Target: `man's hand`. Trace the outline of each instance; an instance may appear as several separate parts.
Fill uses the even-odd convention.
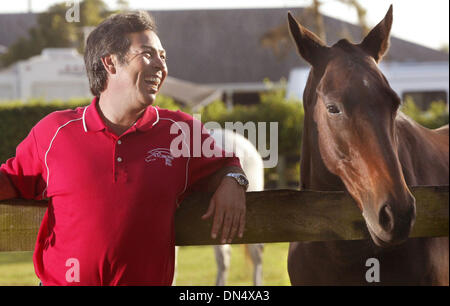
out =
[[[242,238],[245,226],[246,202],[245,191],[243,187],[238,184],[234,178],[225,176],[211,199],[209,207],[206,213],[202,217],[203,220],[210,218],[214,213],[214,219],[212,227],[211,236],[214,240],[218,235],[220,229],[222,227],[221,244],[231,243],[237,232],[240,239]]]

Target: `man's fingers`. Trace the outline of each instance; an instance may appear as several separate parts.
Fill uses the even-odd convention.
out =
[[[240,214],[235,214],[233,220],[230,235],[228,238],[228,243],[231,243],[234,238],[235,237],[240,225]]]
[[[208,208],[206,213],[201,217],[203,220],[209,218],[213,215],[215,207],[215,203],[214,199],[211,199],[210,204]]]
[[[222,244],[227,243],[233,221],[233,214],[232,216],[230,212],[227,212],[225,216],[224,222],[222,230],[222,234],[221,241]]]
[[[218,231],[220,227],[221,227],[223,222],[224,214],[223,210],[221,210],[217,209],[215,212],[213,224],[212,227],[211,236],[214,240],[217,237]]]
[[[246,214],[245,209],[244,212],[240,214],[239,229],[238,237],[241,238],[243,237],[243,235],[245,228],[246,218]]]

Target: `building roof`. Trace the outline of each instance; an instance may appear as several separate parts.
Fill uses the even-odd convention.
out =
[[[272,49],[261,45],[261,40],[264,34],[271,29],[285,25],[287,30],[287,11],[299,12],[300,8],[259,8],[257,9],[197,10],[171,11],[152,11],[158,27],[158,33],[164,47],[167,51],[168,59],[169,74],[174,77],[192,82],[206,84],[243,83],[251,83],[260,82],[267,78],[274,81],[289,77],[289,72],[292,68],[307,65],[298,55],[290,40],[286,44],[291,47],[283,58],[276,57]],[[448,54],[397,38],[391,37],[391,48],[384,61],[404,61],[413,62],[436,61],[448,61]],[[37,19],[29,14],[15,14],[11,15],[0,15],[0,45],[9,45],[21,35],[26,34],[28,28],[34,25]],[[326,30],[328,43],[333,44],[343,37],[352,37],[354,42],[359,42],[361,35],[359,27],[349,23],[329,17],[324,16],[324,22]]]
[[[14,14],[0,14],[0,45],[8,47],[21,37],[27,37],[29,29],[33,27],[37,24],[37,14],[31,13],[16,13]]]
[[[168,76],[165,80],[161,88],[161,93],[171,97],[177,101],[183,104],[194,108],[206,105],[212,102],[221,98],[223,93],[222,90],[211,87],[182,80],[172,77]]]

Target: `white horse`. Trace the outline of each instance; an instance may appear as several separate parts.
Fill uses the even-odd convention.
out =
[[[227,151],[232,150],[240,160],[243,169],[248,177],[249,181],[248,191],[262,191],[264,188],[264,171],[263,160],[255,147],[251,142],[241,135],[228,130],[216,129],[210,132],[216,143]],[[228,243],[223,245],[215,245],[214,248],[217,266],[218,270],[216,282],[216,286],[224,286],[226,281],[230,264],[231,254],[231,247]],[[262,286],[262,260],[263,244],[248,244],[246,246],[253,264],[253,284],[256,286]]]
[[[262,191],[264,188],[264,171],[263,160],[255,147],[251,142],[241,135],[228,130],[218,129],[212,129],[210,133],[217,145],[223,148],[227,151],[232,151],[240,160],[243,169],[249,180],[249,186],[248,191]],[[214,246],[215,255],[218,271],[216,281],[216,286],[223,286],[225,285],[229,269],[231,256],[231,246],[228,244]],[[244,246],[246,247],[250,258],[253,264],[253,284],[256,286],[262,286],[262,262],[263,244],[249,244]],[[175,273],[173,284],[175,284],[176,271]],[[176,257],[178,252],[176,248]]]

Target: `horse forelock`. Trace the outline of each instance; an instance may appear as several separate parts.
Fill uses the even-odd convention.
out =
[[[337,43],[332,46],[332,48],[339,48],[346,51],[347,52],[355,52],[357,47],[357,46],[353,44],[346,39],[340,39]]]

